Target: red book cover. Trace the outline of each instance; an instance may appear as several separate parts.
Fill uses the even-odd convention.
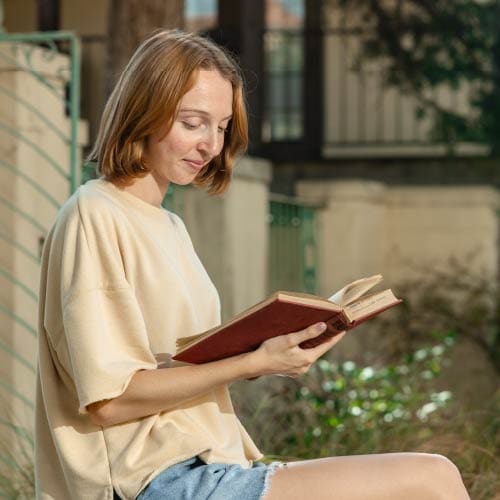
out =
[[[302,343],[299,347],[306,348],[315,347],[342,331],[351,329],[360,324],[401,302],[390,289],[368,295],[365,293],[382,279],[381,274],[352,282],[328,299],[312,295],[287,292],[277,292],[267,299],[242,312],[227,323],[196,336],[178,339],[178,352],[172,359],[190,363],[202,363],[221,359],[257,349],[264,341],[270,338],[302,330],[311,325],[321,321],[327,323],[327,329],[323,334]]]
[[[190,363],[200,363],[213,361],[257,349],[263,341],[273,337],[301,330],[315,323],[322,321],[327,323],[329,327],[327,332],[300,347],[312,347],[319,344],[335,334],[345,329],[343,313],[339,307],[326,301],[314,305],[287,301],[286,298],[279,297],[279,292],[272,301],[248,314],[243,314],[227,324],[217,328],[203,340],[179,352],[173,359]]]

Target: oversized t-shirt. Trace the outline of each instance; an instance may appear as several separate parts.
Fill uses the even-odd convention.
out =
[[[152,478],[168,466],[196,455],[206,462],[236,463],[248,468],[261,455],[235,415],[226,385],[220,386],[171,410],[122,424],[103,428],[92,423],[85,409],[90,403],[119,396],[123,393],[135,371],[156,369],[160,363],[174,353],[177,338],[202,332],[220,323],[220,307],[217,292],[197,256],[181,219],[162,208],[157,208],[104,180],[87,181],[63,206],[46,240],[42,262],[39,316],[39,359],[36,408],[36,462],[37,498],[61,500],[113,500],[113,487],[123,499],[133,499]]]

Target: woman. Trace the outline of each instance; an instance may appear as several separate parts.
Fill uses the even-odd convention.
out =
[[[323,323],[264,342],[257,351],[202,365],[176,365],[169,362],[178,338],[206,330],[220,323],[218,295],[195,253],[183,223],[178,217],[160,207],[170,183],[184,185],[195,183],[216,194],[228,187],[233,159],[247,147],[247,126],[241,78],[237,66],[224,52],[206,39],[176,31],[159,31],[142,43],[125,69],[106,106],[94,152],[101,178],[83,185],[62,208],[45,244],[42,266],[39,334],[39,365],[36,434],[37,497],[47,499],[189,499],[386,499],[468,499],[456,468],[442,456],[406,454],[325,459],[298,463],[264,465],[254,462],[262,456],[234,414],[226,386],[232,382],[270,374],[301,375],[342,337],[337,337],[313,349],[301,350],[298,344],[325,331]]]

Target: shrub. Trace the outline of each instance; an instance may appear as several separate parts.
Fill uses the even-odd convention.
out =
[[[382,332],[397,340],[384,350],[396,357],[411,350],[424,343],[439,341],[444,332],[452,331],[457,335],[457,340],[468,339],[481,348],[487,355],[496,372],[500,375],[500,288],[497,278],[471,271],[471,262],[475,259],[472,254],[469,262],[461,262],[451,259],[445,269],[416,269],[418,277],[397,285],[398,295],[404,297],[404,302],[392,311],[390,315],[380,316],[373,324],[378,332]]]
[[[500,500],[495,496],[500,490],[500,391],[480,408],[469,409],[460,407],[449,391],[435,390],[438,378],[449,357],[454,341],[452,336],[440,335],[445,341],[430,347],[422,348],[394,363],[377,368],[369,366],[361,367],[350,361],[336,363],[322,359],[301,379],[263,379],[257,387],[258,403],[253,406],[248,404],[248,390],[237,391],[235,402],[240,408],[243,422],[270,459],[293,460],[334,456],[403,451],[421,451],[446,455],[459,467],[471,497],[477,500]]]
[[[322,359],[302,378],[278,385],[270,391],[253,413],[246,418],[246,423],[259,437],[259,441],[271,455],[304,458],[381,451],[388,433],[398,432],[401,439],[412,422],[426,423],[432,419],[434,413],[445,407],[451,398],[450,391],[432,391],[431,381],[440,373],[444,357],[453,342],[449,336],[444,343],[425,349],[420,349],[397,364],[377,368],[369,366],[360,368],[352,361],[337,363]],[[397,449],[404,447],[403,439]]]

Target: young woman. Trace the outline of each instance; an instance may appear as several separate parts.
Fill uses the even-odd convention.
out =
[[[125,69],[106,106],[94,153],[101,177],[82,186],[62,208],[46,242],[42,263],[39,332],[39,362],[36,422],[36,473],[38,498],[62,500],[127,499],[238,499],[242,500],[313,499],[439,499],[462,500],[468,497],[456,468],[444,457],[421,454],[400,454],[342,457],[267,466],[257,462],[262,456],[234,414],[227,388],[233,381],[273,374],[299,376],[341,339],[341,335],[313,349],[302,350],[298,344],[325,331],[323,323],[264,342],[257,351],[202,365],[182,365],[169,362],[178,338],[206,330],[220,323],[218,295],[195,253],[181,219],[160,207],[170,183],[199,185],[216,194],[227,189],[235,156],[243,152],[247,144],[247,126],[241,77],[236,65],[222,50],[204,38],[176,31],[159,31],[141,45]]]

